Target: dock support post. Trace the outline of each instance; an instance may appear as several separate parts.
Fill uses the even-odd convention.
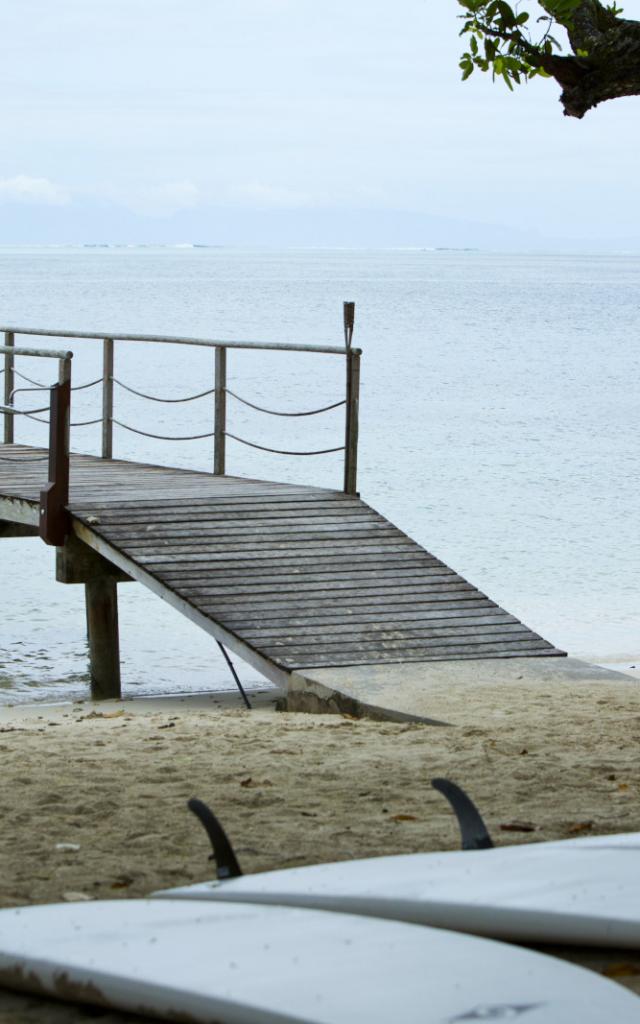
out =
[[[128,576],[71,533],[64,545],[57,548],[56,557],[56,581],[66,584],[85,584],[86,617],[90,659],[91,695],[94,700],[120,698],[121,692],[117,590],[117,583],[131,581]]]
[[[93,578],[85,583],[85,592],[90,662],[91,696],[93,700],[120,699],[121,692],[117,589],[117,582],[112,576],[104,575]]]
[[[13,405],[14,375],[14,354],[6,352],[4,358],[4,406]],[[4,444],[14,443],[14,415],[4,412]],[[15,336],[13,332],[6,331],[4,335],[4,345],[11,348],[15,347]]]
[[[215,396],[214,475],[225,475],[226,451],[226,347],[216,347],[215,354]]]
[[[103,342],[103,377],[102,400],[102,446],[101,455],[103,459],[111,459],[113,452],[113,383],[114,361],[114,340],[106,337]]]

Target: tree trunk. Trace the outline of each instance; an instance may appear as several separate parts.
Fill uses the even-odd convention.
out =
[[[561,103],[567,116],[582,118],[588,110],[607,100],[640,94],[640,23],[617,17],[597,0],[584,0],[572,15],[571,22],[565,25],[574,57],[542,56],[540,64],[562,87]]]

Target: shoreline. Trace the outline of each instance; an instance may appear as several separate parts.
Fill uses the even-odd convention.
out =
[[[134,709],[139,703],[141,708],[181,706],[215,710],[231,710],[245,706],[236,687],[220,690],[177,691],[137,694],[134,687],[127,692],[125,685],[125,693],[119,701],[103,701],[96,704],[96,708],[103,704],[121,704]],[[29,693],[29,699],[10,699],[11,690],[0,690],[0,697],[9,696],[8,700],[0,699],[0,722],[16,714],[32,714],[36,709],[72,707],[77,704],[92,704],[88,691],[84,697],[63,697],[53,700],[49,695],[40,699]],[[636,679],[640,679],[640,658],[602,659],[579,655],[568,655],[593,666],[603,668]],[[284,692],[265,680],[264,685],[243,684],[249,699],[258,707],[265,707],[282,696]]]

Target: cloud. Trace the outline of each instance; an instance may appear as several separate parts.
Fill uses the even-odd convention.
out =
[[[151,186],[126,199],[126,205],[136,212],[157,217],[169,216],[179,211],[194,208],[200,202],[201,196],[198,188],[192,181],[184,180]]]
[[[12,202],[56,206],[66,205],[70,200],[70,196],[64,188],[46,178],[38,178],[21,175],[12,178],[0,179],[0,202]]]

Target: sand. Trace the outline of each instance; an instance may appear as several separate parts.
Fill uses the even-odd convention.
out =
[[[195,794],[212,805],[230,833],[243,869],[248,872],[338,859],[456,848],[459,836],[445,801],[429,787],[430,777],[443,774],[465,786],[477,802],[496,841],[502,844],[640,829],[639,684],[631,680],[623,685],[566,687],[544,693],[484,687],[474,703],[467,692],[452,696],[451,719],[470,723],[456,727],[379,723],[340,717],[223,709],[211,702],[105,704],[94,708],[88,703],[56,708],[3,708],[0,712],[1,831],[0,840],[0,904],[4,907],[85,897],[115,899],[146,895],[154,889],[211,878],[207,839],[184,805]],[[61,1024],[95,1018],[97,1012],[1,992],[0,1022]],[[603,955],[566,952],[640,992],[640,958],[625,952]],[[130,1015],[99,1013],[103,1022],[134,1020]]]

